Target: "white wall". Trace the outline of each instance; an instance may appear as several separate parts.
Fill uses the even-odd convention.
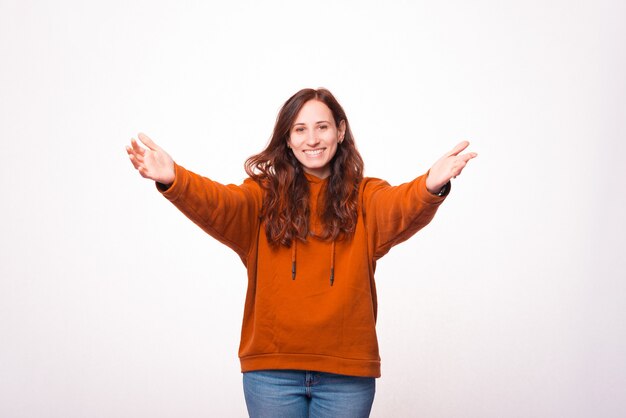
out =
[[[237,352],[246,276],[238,257],[193,226],[134,171],[123,149],[129,138],[144,130],[185,166],[225,183],[243,180],[243,160],[264,147],[280,104],[301,87],[328,86],[346,108],[369,174],[398,184],[426,171],[438,156],[466,138],[479,156],[454,183],[452,193],[431,225],[380,261],[377,275],[380,304],[378,328],[383,366],[373,417],[619,417],[626,408],[625,210],[626,206],[626,54],[625,3],[620,1],[395,1],[383,6],[373,1],[251,1],[0,1],[0,172],[3,185],[0,210],[0,417],[237,417],[245,415]]]

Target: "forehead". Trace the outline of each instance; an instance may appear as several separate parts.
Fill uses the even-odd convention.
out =
[[[325,121],[329,122],[334,120],[332,112],[328,106],[324,103],[318,100],[313,99],[306,102],[297,115],[295,119],[294,123],[313,123],[321,121]]]

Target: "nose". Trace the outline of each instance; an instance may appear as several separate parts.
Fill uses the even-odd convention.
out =
[[[306,142],[308,146],[314,146],[318,144],[319,144],[320,141],[315,130],[311,130],[306,139]]]

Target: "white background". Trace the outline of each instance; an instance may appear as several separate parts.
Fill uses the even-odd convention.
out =
[[[300,88],[324,86],[334,92],[346,110],[369,174],[399,184],[425,172],[437,158],[464,138],[479,155],[453,184],[453,191],[430,226],[380,260],[377,276],[380,306],[378,327],[383,368],[372,417],[619,417],[626,408],[626,221],[626,25],[626,4],[621,1],[394,1],[295,2],[291,1],[0,1],[0,258],[0,417],[244,417],[245,411],[237,354],[245,288],[245,270],[236,255],[201,232],[132,169],[123,147],[143,130],[186,167],[227,184],[244,180],[243,161],[267,144],[279,106]]]

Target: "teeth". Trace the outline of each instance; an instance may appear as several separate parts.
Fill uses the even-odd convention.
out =
[[[321,150],[305,150],[304,153],[308,155],[315,156],[320,154],[324,151],[320,149]]]

